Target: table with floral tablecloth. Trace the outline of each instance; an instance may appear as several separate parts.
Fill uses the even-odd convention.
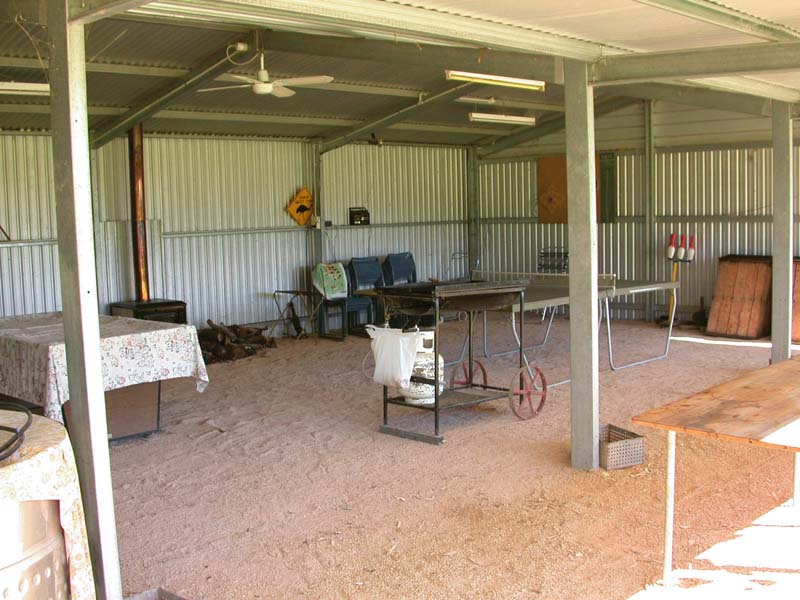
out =
[[[25,433],[24,442],[18,451],[0,464],[0,499],[18,502],[45,500],[55,500],[59,502],[59,515],[64,537],[70,588],[70,599],[75,600],[92,600],[96,597],[77,471],[70,441],[63,426],[49,419],[34,416],[30,427]],[[0,423],[10,427],[20,427],[25,421],[26,416],[21,412],[0,410]]]
[[[99,315],[103,377],[105,391],[137,384],[182,377],[194,377],[198,391],[203,391],[208,383],[208,376],[194,326],[166,323],[113,316]],[[44,415],[62,422],[61,405],[69,399],[64,333],[61,313],[43,313],[0,319],[0,393],[44,407]]]

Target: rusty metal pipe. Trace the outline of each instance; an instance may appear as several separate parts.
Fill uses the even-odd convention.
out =
[[[144,172],[143,137],[143,128],[141,124],[137,124],[129,132],[128,138],[129,142],[130,178],[131,188],[131,212],[135,290],[136,300],[145,301],[150,300],[148,259],[147,258],[146,218],[145,207]]]

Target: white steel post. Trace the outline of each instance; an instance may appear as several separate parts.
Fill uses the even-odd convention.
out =
[[[792,282],[794,277],[793,244],[793,225],[792,138],[791,105],[784,102],[772,101],[773,118],[773,200],[772,319],[771,337],[772,341],[771,362],[774,364],[791,357],[792,303]]]
[[[122,592],[113,501],[100,344],[90,176],[90,161],[85,71],[84,27],[69,22],[69,0],[49,0],[48,27],[51,44],[50,67],[53,155],[59,258],[64,329],[72,418],[70,436],[74,446],[83,500],[97,595],[102,600],[122,599]]]
[[[598,309],[597,276],[598,268],[597,243],[593,90],[588,84],[588,68],[586,63],[567,59],[565,68],[568,211],[568,243],[570,262],[569,288],[570,310],[570,348],[572,448],[572,467],[583,469],[594,469],[599,467],[599,410]]]

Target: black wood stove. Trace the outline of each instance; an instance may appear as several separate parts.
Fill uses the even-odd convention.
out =
[[[186,303],[182,301],[165,299],[151,299],[149,300],[139,300],[116,302],[110,305],[112,315],[140,319],[172,323],[183,324],[187,324],[186,311]]]

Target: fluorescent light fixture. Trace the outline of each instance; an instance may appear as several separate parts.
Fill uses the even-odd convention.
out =
[[[48,96],[50,93],[50,88],[49,84],[43,83],[4,82],[3,82],[0,82],[0,95],[11,95]]]
[[[481,83],[492,85],[539,91],[545,91],[545,82],[536,80],[494,75],[452,70],[445,70],[445,75],[447,80]]]
[[[513,115],[475,112],[469,112],[469,120],[473,122],[499,123],[521,125],[535,125],[536,119],[532,117]]]

